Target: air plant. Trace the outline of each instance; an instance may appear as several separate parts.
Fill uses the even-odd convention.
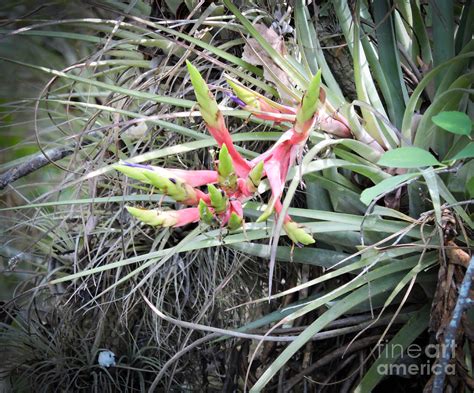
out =
[[[187,65],[201,114],[208,130],[220,147],[218,158],[215,170],[192,170],[168,169],[154,166],[128,163],[117,164],[115,168],[130,177],[153,186],[165,195],[184,205],[193,206],[178,210],[145,209],[133,207],[126,207],[130,214],[149,225],[167,227],[178,227],[201,220],[210,225],[215,223],[234,231],[244,224],[243,211],[243,204],[254,196],[262,179],[267,177],[271,190],[271,197],[267,209],[257,221],[264,221],[274,212],[277,216],[283,214],[281,199],[289,170],[295,165],[297,159],[301,154],[311,131],[317,122],[321,122],[317,105],[324,100],[324,92],[320,89],[321,79],[320,70],[312,79],[298,107],[294,108],[277,103],[232,80],[228,80],[235,93],[231,99],[257,117],[277,122],[290,122],[292,125],[271,148],[251,161],[246,160],[235,148],[223,115],[219,109],[216,101],[198,70],[189,61]],[[292,220],[290,216],[285,215],[283,227],[289,238],[298,245],[308,245],[314,243],[313,237],[300,225]],[[342,132],[349,132],[345,123],[339,119],[331,118],[330,122],[333,127],[335,123]],[[198,188],[207,186],[207,193]],[[329,120],[324,119],[324,124],[328,124]]]

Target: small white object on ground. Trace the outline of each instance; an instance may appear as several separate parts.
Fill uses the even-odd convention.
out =
[[[107,367],[114,366],[116,365],[115,360],[115,354],[111,351],[101,351],[99,354],[98,358],[98,362],[100,366]]]

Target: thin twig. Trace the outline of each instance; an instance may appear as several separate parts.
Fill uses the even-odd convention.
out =
[[[39,152],[26,162],[10,169],[1,175],[0,176],[0,190],[4,189],[7,185],[53,162],[58,161],[72,154],[74,150],[70,145],[65,147],[61,147],[55,148],[45,151],[46,154]]]
[[[285,391],[288,391],[294,386],[303,378],[307,375],[313,373],[317,369],[328,364],[333,361],[339,361],[344,355],[345,347],[341,347],[333,351],[330,351],[328,354],[320,358],[315,362],[287,381],[285,387]],[[355,342],[347,352],[346,354],[355,352],[360,350],[372,344],[378,340],[379,336],[370,336],[372,337],[367,337]]]
[[[231,330],[227,330],[199,324],[184,321],[173,318],[164,314],[154,306],[151,302],[146,296],[142,295],[142,297],[154,313],[163,319],[178,326],[185,328],[210,332],[219,334],[221,336],[237,337],[238,338],[266,341],[283,342],[293,341],[297,339],[298,336],[266,336],[253,334],[249,334]]]
[[[99,140],[103,138],[103,134],[96,132],[90,132],[88,135],[89,139],[82,139],[80,143],[72,143],[65,146],[58,147],[38,152],[28,159],[28,161],[10,169],[4,173],[0,175],[0,190],[2,190],[10,184],[23,177],[51,163],[54,163],[74,153],[75,149],[79,147],[82,148],[94,142],[94,140]]]

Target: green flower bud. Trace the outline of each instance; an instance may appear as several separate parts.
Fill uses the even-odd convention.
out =
[[[144,173],[144,174],[151,184],[159,189],[162,193],[171,197],[177,201],[184,201],[190,197],[189,192],[193,188],[186,185],[180,181],[175,179],[171,179],[161,176],[156,173],[152,171],[148,171]]]
[[[212,224],[214,220],[214,216],[213,214],[205,202],[201,199],[200,199],[198,207],[199,209],[200,219],[207,224],[211,225]]]
[[[138,180],[147,184],[150,184],[150,181],[148,179],[145,175],[146,172],[151,172],[149,171],[151,170],[138,167],[134,167],[129,165],[117,164],[116,164],[112,166],[112,167],[117,170],[129,177],[133,179]]]
[[[295,243],[300,243],[304,245],[307,245],[315,243],[315,241],[312,236],[305,231],[302,226],[297,223],[293,221],[289,221],[284,224],[284,229],[289,238]]]
[[[262,160],[257,163],[250,171],[246,180],[246,185],[249,191],[253,192],[254,194],[257,190],[259,185],[262,178],[264,167],[264,161]]]
[[[177,218],[171,214],[167,212],[163,212],[156,210],[152,210],[137,208],[126,206],[127,211],[133,216],[145,223],[152,226],[156,226],[169,227],[175,225],[177,222]]]
[[[250,107],[257,109],[260,109],[260,107],[258,99],[258,95],[251,90],[244,86],[239,83],[236,83],[230,79],[227,79],[228,84],[229,84],[237,97]]]
[[[243,221],[242,217],[238,216],[235,212],[232,212],[228,221],[227,226],[229,229],[230,230],[235,230],[241,227],[243,222]]]
[[[215,187],[214,185],[210,184],[208,186],[208,190],[211,201],[211,204],[217,214],[223,213],[227,208],[227,198],[223,192]]]
[[[237,177],[233,165],[232,159],[225,144],[223,144],[219,153],[218,174],[218,181],[224,190],[232,192],[236,190],[237,184]]]
[[[200,111],[202,116],[204,120],[209,126],[215,128],[219,126],[217,121],[219,112],[218,106],[211,92],[210,92],[206,83],[197,69],[188,61],[186,61],[192,84],[195,90],[196,98],[199,105]]]
[[[271,198],[264,212],[257,218],[256,222],[258,223],[266,221],[273,212],[274,210],[274,202],[273,198]]]
[[[316,112],[319,99],[321,79],[321,70],[318,71],[311,81],[301,103],[296,115],[295,131],[300,132],[306,131],[304,128],[305,123],[309,120],[312,119]]]

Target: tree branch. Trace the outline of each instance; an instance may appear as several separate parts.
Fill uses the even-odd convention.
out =
[[[73,153],[74,149],[69,146],[65,147],[60,147],[47,150],[44,153],[40,152],[32,156],[28,161],[13,168],[0,175],[0,190],[4,189],[7,185],[49,164],[49,163],[57,161]]]
[[[472,257],[470,261],[460,288],[456,304],[450,321],[445,330],[444,348],[442,348],[439,363],[440,367],[437,368],[441,371],[435,376],[432,393],[443,393],[444,389],[444,385],[447,367],[451,359],[452,353],[455,346],[455,338],[461,319],[463,312],[473,303],[470,301],[469,294],[471,285],[474,274],[474,257]]]

